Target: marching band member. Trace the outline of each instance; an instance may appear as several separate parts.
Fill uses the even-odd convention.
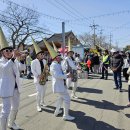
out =
[[[9,46],[7,42],[3,33],[2,29],[0,27],[0,38],[1,54],[2,56],[0,60],[0,96],[2,99],[2,108],[0,116],[0,124],[1,130],[7,130],[6,125],[7,127],[7,120],[8,122],[8,127],[15,130],[21,129],[19,127],[15,122],[18,111],[19,104],[20,100],[20,76],[19,71],[15,62],[15,58],[19,56],[20,56],[20,54],[17,50],[13,50],[13,48]],[[9,120],[8,118],[9,115]]]
[[[46,64],[46,60],[44,58],[44,54],[43,52],[34,40],[32,39],[34,47],[36,54],[36,59],[33,60],[31,66],[31,70],[34,76],[34,83],[36,87],[37,95],[36,102],[37,100],[37,111],[40,112],[42,111],[42,107],[48,106],[44,103],[44,99],[47,86],[46,83],[46,78],[48,78],[44,76],[43,72],[46,68],[45,69],[47,62]],[[44,79],[43,83],[42,81],[41,83],[42,79]]]
[[[58,52],[57,54],[54,49],[50,46],[48,42],[44,40],[44,42],[53,60],[53,61],[50,67],[50,72],[52,76],[52,85],[53,93],[57,93],[59,96],[58,100],[57,101],[55,113],[54,112],[55,116],[56,116],[62,112],[61,110],[60,112],[60,108],[63,102],[63,107],[64,111],[63,116],[63,120],[73,120],[76,118],[69,115],[70,103],[70,97],[66,87],[64,83],[64,79],[71,77],[71,74],[70,73],[67,75],[63,73],[62,68],[60,64],[61,60],[61,58],[62,57],[58,56]]]
[[[76,98],[78,98],[75,93],[76,93],[77,85],[78,76],[77,73],[77,66],[76,65],[72,59],[74,52],[72,51],[71,42],[70,44],[70,39],[68,39],[68,48],[69,46],[67,56],[64,61],[63,64],[62,63],[64,69],[66,73],[71,73],[72,75],[71,79],[70,77],[67,78],[66,83],[67,87],[69,88],[71,84],[72,82],[73,84],[73,88],[72,92],[71,97]]]

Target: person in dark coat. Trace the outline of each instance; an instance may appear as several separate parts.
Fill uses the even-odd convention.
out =
[[[99,57],[97,53],[95,53],[93,59],[94,71],[94,73],[99,73],[99,66],[100,62]]]
[[[113,49],[112,53],[113,51],[113,55],[111,61],[111,65],[110,65],[113,72],[114,79],[115,85],[116,86],[115,89],[119,89],[121,93],[122,91],[122,85],[121,72],[123,64],[123,59],[121,55],[120,56],[119,52]]]

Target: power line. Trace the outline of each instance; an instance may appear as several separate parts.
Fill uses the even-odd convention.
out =
[[[105,17],[112,16],[119,15],[127,13],[129,14],[130,12],[130,10],[122,10],[124,11],[112,12],[114,13],[103,14],[95,16],[89,17],[87,19],[93,19]],[[71,22],[78,21],[82,21],[87,20],[85,19],[87,18],[83,18],[79,19],[69,20]]]
[[[67,7],[71,7],[69,6],[68,5],[64,0],[63,3],[65,4],[63,4],[57,0],[54,1],[57,3],[52,2],[51,0],[47,0],[47,2],[48,2],[54,6],[61,10],[68,15],[74,18],[75,19],[79,18],[80,19],[79,15],[80,17],[81,15],[80,14],[78,15],[79,14],[74,11],[71,11],[72,9],[71,10]],[[70,24],[69,20],[64,21],[67,23],[69,22]],[[59,6],[57,6],[58,3]],[[84,24],[86,24],[85,22]],[[81,23],[80,25],[82,25]],[[67,4],[67,5],[66,6],[66,4]],[[75,20],[75,22],[76,22],[76,21]],[[88,22],[88,21],[87,20],[87,22]],[[89,24],[90,24],[90,23],[89,22]],[[77,23],[77,25],[78,25],[78,24]]]
[[[82,31],[78,29],[75,30],[76,29],[74,29],[74,25],[73,25],[69,23],[65,25],[69,26],[71,29],[69,30],[74,30],[78,32],[78,33],[82,33]]]
[[[56,5],[56,4],[49,0],[46,1],[58,9],[60,8],[60,10],[61,10],[68,15],[76,19],[76,17],[67,12],[61,7]],[[64,21],[69,21],[67,20],[61,20]]]
[[[70,4],[67,3],[66,1],[63,0],[61,0],[62,2],[61,4],[58,0],[54,0],[57,1],[57,3],[59,3],[62,7],[69,11],[72,14],[79,18],[80,20],[81,16],[84,18],[85,18],[81,13],[79,13],[77,10],[72,7]],[[87,21],[88,22],[88,21],[91,21],[88,19],[88,21]],[[71,10],[73,10],[71,11]],[[62,4],[63,3],[63,4]]]
[[[13,4],[26,9],[32,10],[32,11],[37,13],[47,18],[52,19],[57,21],[61,21],[59,22],[64,21],[66,20],[64,19],[62,19],[58,17],[56,17],[49,15],[43,13],[32,9],[18,4],[10,0],[0,0],[1,1],[4,3],[9,4],[7,5],[12,4]]]
[[[130,20],[129,22],[123,24],[117,27],[114,28],[116,29],[111,30],[111,33],[129,24],[130,24]]]
[[[59,22],[64,21],[68,21],[70,20],[63,19],[56,17],[45,14],[42,13],[32,9],[18,4],[10,0],[1,0],[2,2],[8,4],[9,5],[11,3],[20,7],[31,10],[47,18],[52,19],[57,21],[61,21]],[[60,8],[60,9],[64,11],[64,12],[70,16],[74,17],[75,19],[76,17],[69,13],[63,10],[63,8]],[[48,0],[46,1],[48,2],[54,6],[58,8],[59,8],[59,7],[55,4]],[[62,6],[64,7],[63,4]],[[61,3],[60,4],[61,6]],[[69,10],[68,9],[68,11],[69,11]]]
[[[9,14],[7,12],[0,10],[1,13],[0,14],[2,16],[10,19],[15,21],[17,19],[15,19],[11,17],[3,14],[6,14],[4,13]],[[48,28],[50,28],[45,25],[43,25],[47,27],[46,29],[38,26],[33,25],[33,27],[35,27],[42,30],[53,33],[55,33],[49,29]],[[1,20],[0,20],[2,22],[6,22]],[[16,23],[15,25],[17,26]],[[51,23],[50,25],[52,25]],[[48,24],[48,23],[47,22],[47,24]]]
[[[74,12],[73,12],[61,3],[57,0],[55,0],[56,2],[57,3],[65,9],[74,16],[79,18],[79,16]]]
[[[81,16],[88,21],[87,22],[89,21],[92,22],[92,21],[84,16],[78,11],[74,8],[68,3],[64,0],[62,0],[63,2],[64,3],[69,7],[74,10],[78,15],[79,13],[79,16]]]

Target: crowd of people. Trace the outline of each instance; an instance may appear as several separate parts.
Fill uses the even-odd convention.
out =
[[[109,77],[109,70],[112,70],[115,84],[115,88],[121,92],[122,92],[122,71],[125,79],[128,84],[128,92],[129,102],[126,106],[130,106],[130,53],[120,52],[114,48],[110,51],[106,50],[105,49],[101,55],[97,53],[89,51],[85,53],[83,60],[80,56],[81,55],[73,52],[71,44],[69,39],[68,42],[68,50],[64,56],[58,52],[45,40],[44,41],[50,55],[49,59],[46,57],[44,52],[32,38],[33,45],[35,50],[36,56],[33,60],[28,52],[21,53],[20,51],[16,50],[9,46],[7,41],[1,28],[0,29],[0,50],[1,54],[0,63],[0,96],[2,100],[2,107],[0,115],[0,122],[1,130],[7,130],[7,126],[12,129],[17,130],[21,128],[15,122],[17,115],[19,107],[20,99],[21,88],[20,81],[20,77],[22,78],[25,74],[28,79],[34,79],[34,86],[35,84],[37,94],[36,99],[36,111],[41,112],[43,107],[47,106],[44,100],[45,95],[47,87],[48,76],[51,75],[52,79],[52,90],[54,94],[58,94],[59,98],[58,96],[56,103],[56,108],[54,113],[55,117],[62,113],[62,109],[61,108],[63,104],[63,120],[68,120],[70,121],[75,119],[75,117],[71,116],[69,113],[71,98],[77,99],[78,97],[76,93],[78,84],[78,79],[81,78],[87,79],[91,73],[97,74],[101,74],[100,80],[107,80]],[[70,87],[72,83],[72,89],[71,96],[68,91]]]

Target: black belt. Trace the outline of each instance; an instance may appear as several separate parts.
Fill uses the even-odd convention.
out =
[[[15,89],[19,88],[18,87],[16,81],[15,84]]]

